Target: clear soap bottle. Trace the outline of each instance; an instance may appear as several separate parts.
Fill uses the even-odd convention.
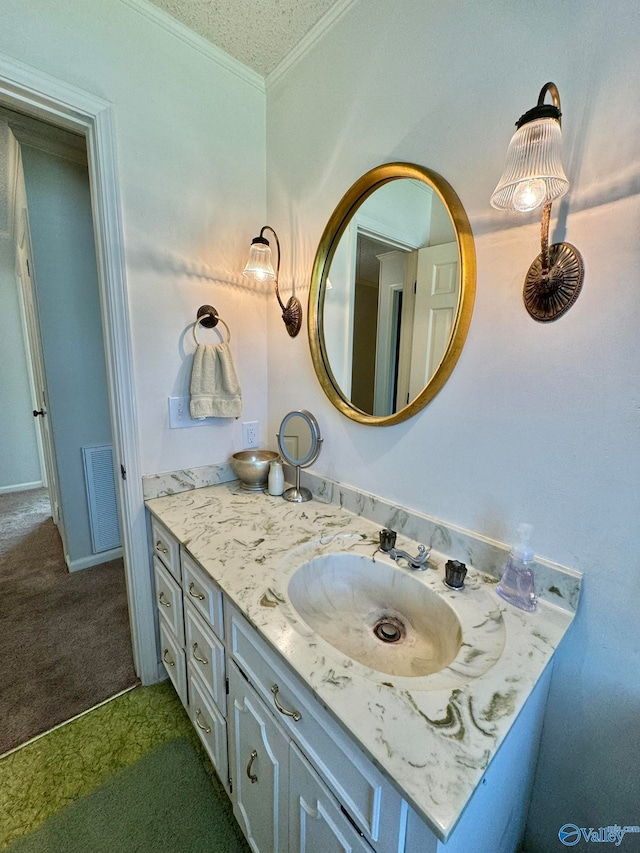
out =
[[[518,539],[512,550],[501,580],[497,586],[497,592],[504,599],[520,609],[527,611],[532,611],[536,609],[537,603],[535,592],[533,571],[531,567],[534,555],[529,541],[533,530],[532,525],[523,523],[519,525],[516,531]]]

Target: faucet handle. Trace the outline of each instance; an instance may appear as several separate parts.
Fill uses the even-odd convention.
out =
[[[467,573],[467,569],[465,564],[456,560],[448,560],[445,566],[445,585],[454,590],[461,590],[464,586],[464,580]]]
[[[384,528],[379,532],[380,546],[380,550],[387,552],[393,549],[395,546],[397,536],[396,532],[388,528]]]

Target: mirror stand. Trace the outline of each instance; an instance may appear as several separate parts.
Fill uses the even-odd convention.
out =
[[[295,467],[296,475],[295,486],[285,490],[283,494],[284,499],[291,502],[305,502],[312,499],[312,494],[309,489],[300,485],[300,473],[302,468],[307,467],[315,462],[319,454],[322,443],[318,424],[314,416],[306,410],[291,411],[284,417],[277,435],[279,451],[282,457],[290,466]]]
[[[289,488],[284,491],[283,496],[284,499],[291,502],[303,502],[311,500],[312,494],[308,488],[300,486],[300,478],[301,468],[300,464],[295,466],[296,474],[295,486]]]

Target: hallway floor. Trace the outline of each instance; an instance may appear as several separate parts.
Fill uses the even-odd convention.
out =
[[[0,628],[3,644],[0,672],[2,687],[0,694],[0,755],[137,683],[133,665],[123,561],[119,559],[74,573],[67,572],[59,535],[52,519],[46,489],[0,495]]]

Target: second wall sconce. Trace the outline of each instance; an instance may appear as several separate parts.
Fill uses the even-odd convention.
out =
[[[302,319],[302,305],[297,297],[291,296],[285,306],[280,297],[278,282],[280,263],[280,244],[275,230],[266,225],[261,228],[259,235],[252,240],[249,258],[242,275],[253,278],[257,281],[274,280],[275,293],[282,311],[282,318],[291,337],[296,337],[300,330]],[[271,249],[268,241],[263,235],[265,230],[269,230],[275,239],[278,254],[276,269],[274,270],[271,258]]]
[[[526,309],[535,321],[546,322],[556,320],[572,307],[580,292],[584,276],[584,267],[581,255],[575,247],[565,242],[549,245],[549,224],[552,202],[567,192],[569,184],[561,163],[561,116],[559,92],[555,84],[549,81],[541,90],[537,105],[523,114],[516,123],[517,129],[510,142],[503,174],[491,198],[491,204],[494,208],[527,212],[543,205],[541,224],[541,252],[531,265],[525,280],[523,296]],[[544,104],[547,93],[551,97],[553,104]]]

